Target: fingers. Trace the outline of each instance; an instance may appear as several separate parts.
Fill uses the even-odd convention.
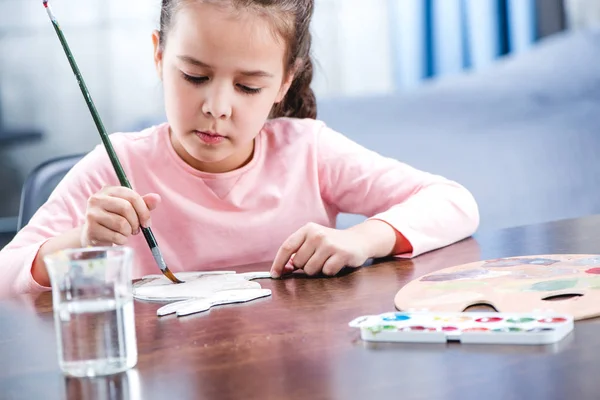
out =
[[[327,276],[336,276],[347,264],[346,259],[340,254],[321,251],[317,251],[309,260],[303,268],[302,268],[307,275],[311,276],[315,276],[321,273]]]
[[[322,271],[324,275],[330,276],[334,276],[338,274],[343,268],[347,266],[347,264],[342,256],[335,254],[328,258],[323,265]]]
[[[124,199],[120,198],[102,195],[95,198],[95,202],[90,200],[90,205],[94,207],[90,209],[90,216],[93,216],[95,221],[108,228],[127,236],[137,233],[139,230],[139,222],[138,217],[130,202]]]
[[[307,275],[312,276],[318,275],[322,270],[325,263],[331,256],[330,252],[329,252],[324,249],[320,249],[316,251],[304,265],[300,267],[298,266],[296,267],[302,268]]]
[[[95,228],[97,225],[113,231],[127,237],[137,232],[132,232],[132,228],[130,220],[117,213],[109,212],[105,209],[103,210],[93,209],[88,212],[87,221],[91,229]]]
[[[303,268],[306,264],[313,256],[316,250],[316,247],[312,246],[310,242],[307,237],[302,244],[299,249],[297,249],[295,254],[291,257],[290,264],[297,269]]]
[[[306,226],[306,233],[304,242],[301,247],[294,256],[293,260],[293,264],[295,268],[303,269],[306,274],[312,276],[316,275],[321,272],[322,267],[326,260],[335,252],[335,248],[331,244],[326,234],[326,228],[315,224],[310,224]]]
[[[143,198],[138,194],[129,188],[116,186],[118,187],[110,187],[105,189],[104,193],[109,196],[126,200],[130,203],[133,208],[138,220],[136,224],[137,226],[132,225],[132,228],[137,229],[140,225],[144,227],[150,227],[151,222],[150,219],[150,210]],[[158,196],[158,200],[154,197],[159,195],[152,194],[147,197],[154,207],[161,200]]]
[[[156,208],[160,201],[160,197],[156,194],[148,194],[143,197],[129,188],[117,186],[104,188],[89,199],[86,215],[86,224],[82,242],[94,245],[125,244],[128,237],[139,233],[140,226],[147,227],[151,226],[150,210]]]
[[[272,277],[276,278],[292,272],[296,269],[303,269],[306,274],[310,276],[314,276],[320,273],[331,276],[335,275],[347,264],[349,252],[337,243],[337,246],[332,238],[334,230],[315,224],[309,224],[289,237],[280,248],[277,254],[271,270]]]
[[[142,198],[150,211],[151,211],[155,209],[161,201],[161,197],[157,194],[152,193],[142,196]]]
[[[113,230],[105,227],[101,225],[98,225],[92,228],[93,236],[90,236],[88,240],[88,244],[94,246],[110,246],[114,244],[119,245],[123,245],[127,244],[127,236]]]
[[[277,278],[281,276],[284,270],[286,265],[290,259],[292,255],[298,251],[301,247],[305,240],[306,233],[304,227],[290,236],[282,245],[279,249],[276,255],[275,259],[271,268],[271,275],[273,278]]]
[[[293,273],[296,269],[291,263],[287,263],[284,267],[282,274],[283,275],[287,275]]]

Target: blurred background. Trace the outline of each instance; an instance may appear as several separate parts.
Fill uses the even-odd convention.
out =
[[[335,127],[342,128],[346,110],[352,110],[352,102],[377,104],[378,99],[407,98],[454,79],[458,85],[468,85],[469,76],[482,76],[507,58],[514,59],[532,52],[544,39],[569,32],[591,29],[600,22],[600,0],[316,0],[316,10],[313,23],[316,76],[313,86],[324,110],[320,116]],[[15,233],[22,184],[36,165],[57,156],[87,152],[99,143],[99,137],[72,73],[40,0],[0,0],[0,200],[0,233],[5,241]],[[161,89],[152,61],[151,32],[157,27],[160,0],[52,0],[52,4],[106,126],[109,132],[138,130],[163,120]],[[436,116],[426,113],[414,124],[423,125]],[[489,227],[502,226],[490,222]]]

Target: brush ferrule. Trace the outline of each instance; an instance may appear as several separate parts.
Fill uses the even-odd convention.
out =
[[[57,21],[55,15],[54,15],[50,6],[47,1],[46,3],[45,1],[44,5],[46,9],[48,15],[52,22],[57,23]]]
[[[153,256],[156,262],[160,269],[164,272],[167,268],[167,266],[158,247],[152,247],[151,250]]]

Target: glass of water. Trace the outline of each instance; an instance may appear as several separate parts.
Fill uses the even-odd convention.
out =
[[[51,282],[59,364],[63,372],[67,375],[78,377],[89,377],[114,374],[130,369],[137,364],[137,353],[131,273],[133,252],[129,247],[97,247],[59,251],[44,258]]]

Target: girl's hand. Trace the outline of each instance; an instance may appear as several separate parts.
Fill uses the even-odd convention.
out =
[[[140,227],[150,227],[150,211],[156,208],[160,200],[160,196],[152,193],[142,196],[128,188],[119,186],[107,186],[91,197],[88,201],[84,226],[82,227],[80,240],[82,247],[95,246],[126,245],[129,236],[140,233]]]
[[[303,269],[306,274],[311,276],[321,273],[330,276],[336,275],[343,267],[358,267],[362,265],[370,258],[388,256],[395,248],[398,232],[385,222],[374,220],[369,220],[347,230],[340,230],[329,228],[312,223],[308,224],[290,236],[279,249],[271,269],[271,277],[277,278],[290,273],[297,269]]]

